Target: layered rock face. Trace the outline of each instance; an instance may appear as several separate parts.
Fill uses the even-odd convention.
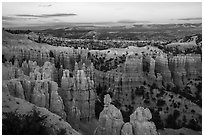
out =
[[[58,88],[57,83],[56,83],[52,81],[36,81],[35,84],[32,96],[31,97],[31,103],[36,104],[39,106],[44,107],[50,110],[50,111],[59,115],[63,118],[66,119],[66,113],[64,111],[64,106],[63,102],[61,98],[58,94],[57,90]]]
[[[109,103],[111,103],[111,99],[109,94],[107,94],[104,98],[104,108],[99,117],[99,125],[96,130],[95,133],[95,134],[102,135],[120,135],[118,134],[127,135],[156,135],[157,133],[156,128],[153,122],[149,122],[148,119],[149,121],[152,117],[151,113],[149,109],[145,109],[141,107],[138,107],[134,113],[130,116],[130,122],[125,123],[123,122],[123,118],[121,112],[114,106]]]
[[[172,82],[171,77],[171,73],[169,69],[167,55],[165,54],[162,55],[162,54],[158,56],[156,56],[155,61],[155,71],[157,74],[160,73],[162,77],[162,79],[164,83],[165,86],[166,84]]]
[[[135,87],[140,84],[144,81],[143,74],[142,57],[142,56],[129,55],[126,59],[124,66],[124,70],[122,74],[122,84],[123,86],[121,87],[123,92],[124,91],[129,90],[130,87],[134,88]]]
[[[186,67],[187,76],[188,80],[190,77],[190,79],[194,79],[198,77],[201,77],[202,75],[202,59],[201,55],[197,54],[198,55],[194,54],[188,54],[186,57],[186,64],[185,68]]]
[[[141,55],[137,56],[133,55],[128,55],[130,56],[127,56],[125,63],[124,70],[124,74],[126,78],[132,79],[136,79],[135,82],[137,83],[142,76],[143,70],[142,61],[142,57]]]
[[[147,80],[150,85],[152,85],[156,79],[157,82],[159,78],[157,74],[157,78],[155,75],[155,64],[156,66],[155,61],[156,63],[155,59],[151,58],[153,57],[148,56],[147,64],[148,63],[147,65],[149,66],[148,75],[148,80]]]
[[[55,65],[59,67],[62,65],[63,68],[66,69],[73,70],[74,66],[74,62],[78,60],[85,60],[87,57],[88,50],[86,49],[80,48],[76,49],[68,47],[54,47],[47,45],[44,46],[46,47],[35,46],[37,47],[27,47],[23,45],[17,47],[15,46],[5,47],[3,54],[6,60],[10,60],[13,58],[18,60],[20,65],[21,64],[26,60],[27,61],[36,61],[39,66],[45,65],[43,64],[47,61],[48,61],[55,64]]]
[[[14,65],[13,66],[11,62],[7,62],[4,64],[2,64],[2,73],[3,71],[2,75],[2,79],[5,80],[14,79],[19,77],[23,75],[24,75],[23,71]]]
[[[189,54],[187,55],[178,55],[173,57],[169,59],[169,67],[173,75],[172,77],[175,85],[179,86],[177,87],[182,87],[186,84],[189,79],[194,79],[199,78],[200,80],[201,76],[202,65],[201,56],[199,55],[193,55]]]
[[[185,85],[187,81],[186,74],[185,66],[186,62],[186,56],[174,56],[173,58],[169,60],[170,64],[170,68],[172,72],[173,76],[172,77],[175,84],[180,87],[184,87],[182,86]]]
[[[66,111],[68,114],[71,113],[71,109],[73,106],[73,100],[75,100],[76,106],[79,110],[81,114],[80,115],[81,120],[89,120],[95,117],[95,100],[96,98],[94,84],[93,80],[92,80],[85,74],[85,66],[83,65],[84,67],[82,67],[84,70],[78,70],[78,66],[77,68],[76,66],[74,72],[73,77],[70,77],[70,73],[69,70],[64,70],[63,75],[61,82],[61,91],[60,93],[64,101]]]
[[[10,94],[11,95],[15,97],[22,98],[20,99],[25,99],[24,92],[23,88],[20,81],[16,79],[11,79],[13,80],[8,81],[7,86],[9,90]]]

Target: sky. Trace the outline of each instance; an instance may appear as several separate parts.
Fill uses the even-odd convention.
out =
[[[67,23],[89,23],[108,22],[131,23],[183,23],[188,22],[193,23],[197,23],[202,21],[202,2],[163,2],[152,2],[154,3],[146,2],[110,2],[86,2],[84,3],[80,2],[72,3],[68,2],[66,3],[58,2],[52,3],[42,2],[44,3],[36,2],[30,2],[26,3],[20,2],[16,3],[8,2],[10,3],[2,2],[2,23],[3,27],[22,26],[34,26],[50,24]]]

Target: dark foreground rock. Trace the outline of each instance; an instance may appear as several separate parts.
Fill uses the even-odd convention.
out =
[[[52,135],[61,134],[72,135],[70,134],[76,135],[80,134],[72,128],[69,123],[65,122],[61,117],[53,113],[52,113],[45,108],[35,106],[35,105],[28,102],[22,99],[18,98],[16,98],[5,93],[2,93],[2,111],[3,115],[2,117],[4,122],[4,119],[8,119],[8,117],[6,117],[8,113],[16,113],[20,115],[23,115],[24,117],[31,114],[34,111],[38,113],[40,117],[42,116],[46,118],[42,121],[46,131],[46,133]],[[19,123],[19,129],[23,124],[25,123]],[[3,126],[4,128],[4,124],[9,124],[3,122]],[[9,134],[10,133],[5,133],[5,134]],[[12,124],[9,126],[13,126]],[[3,131],[5,130],[7,129],[3,129]],[[37,129],[32,129],[35,130]],[[4,132],[2,133],[4,134]]]

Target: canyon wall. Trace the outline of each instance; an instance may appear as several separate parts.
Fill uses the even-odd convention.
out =
[[[106,98],[104,109],[99,116],[99,126],[96,131],[96,134],[156,134],[154,130],[150,130],[144,126],[155,127],[150,121],[151,117],[148,110],[138,107],[148,107],[159,111],[159,114],[164,122],[164,126],[168,126],[167,120],[169,115],[174,115],[174,110],[178,110],[180,114],[177,119],[178,124],[185,116],[186,120],[185,124],[193,120],[199,121],[201,116],[201,108],[187,99],[178,95],[160,91],[154,89],[166,90],[168,86],[171,89],[177,87],[183,89],[190,80],[201,80],[202,76],[202,57],[198,54],[188,54],[184,55],[178,54],[177,56],[167,55],[157,48],[149,47],[135,48],[131,46],[129,53],[125,54],[125,58],[124,62],[117,65],[112,70],[106,71],[101,71],[94,68],[94,64],[88,59],[88,49],[61,47],[41,47],[35,46],[31,47],[21,46],[11,46],[3,47],[3,53],[4,61],[2,64],[3,90],[11,95],[28,101],[40,107],[44,107],[50,111],[57,114],[69,122],[73,122],[73,125],[80,121],[89,121],[95,117],[95,102],[97,98],[96,91],[96,87],[106,87],[104,92],[110,92],[113,100],[120,103],[120,110],[110,103],[111,99]],[[124,123],[121,111],[133,111],[129,122]],[[141,115],[145,118],[140,119],[137,115]],[[120,52],[126,52],[123,48]],[[160,101],[163,97],[166,101]],[[99,94],[104,91],[99,90]],[[163,106],[161,102],[165,102]],[[202,124],[198,122],[199,126]],[[143,114],[143,112],[148,114]]]

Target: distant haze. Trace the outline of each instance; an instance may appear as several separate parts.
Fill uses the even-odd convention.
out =
[[[62,3],[58,2],[54,3],[41,3],[37,2],[33,3],[21,3],[23,2],[15,3],[8,3],[2,2],[2,21],[3,27],[10,27],[33,26],[50,25],[66,23],[99,23],[103,22],[118,23],[124,23],[128,24],[133,23],[133,24],[164,23],[202,23],[202,2],[187,2],[183,3],[179,2],[166,2],[162,3],[160,2],[156,2],[150,3],[151,2],[140,3],[122,2],[112,3],[108,2],[104,3],[99,2],[95,3],[78,3],[80,2],[72,3]]]

